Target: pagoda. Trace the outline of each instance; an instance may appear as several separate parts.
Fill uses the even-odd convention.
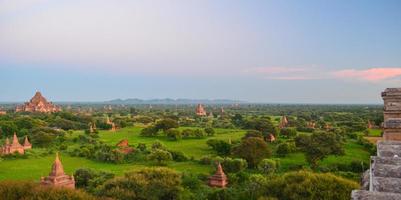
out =
[[[284,128],[288,125],[288,121],[286,116],[282,116],[280,121],[279,126],[280,129]]]
[[[35,94],[30,101],[16,107],[15,111],[18,112],[39,112],[46,113],[57,112],[61,111],[61,108],[60,107],[55,105],[52,103],[47,101],[45,97],[44,98],[40,92],[36,92]]]
[[[134,148],[130,147],[127,139],[125,139],[121,140],[119,143],[118,142],[116,146],[118,147],[118,151],[119,151],[124,154],[128,154],[133,152],[134,150]]]
[[[56,158],[52,166],[52,169],[48,177],[41,177],[41,182],[40,180],[41,185],[49,186],[62,187],[74,189],[75,187],[75,181],[74,176],[70,176],[65,174],[62,164],[59,158],[59,154],[57,152],[56,154]]]
[[[210,176],[208,182],[209,186],[214,187],[225,188],[228,183],[227,178],[227,177],[224,172],[220,163],[218,163],[217,170],[214,175]]]
[[[202,104],[198,104],[196,108],[196,115],[201,116],[206,116],[207,114]]]
[[[111,129],[110,130],[114,132],[115,130],[116,132],[116,127],[115,123],[110,120],[108,116],[107,116],[106,120],[106,124],[107,124],[111,126]]]
[[[16,133],[14,133],[13,138],[11,145],[9,140],[7,137],[4,145],[0,150],[0,154],[5,155],[16,153],[23,154],[25,153],[25,149],[31,149],[32,147],[32,146],[27,139],[27,137],[26,136],[25,141],[29,143],[25,143],[24,142],[24,146],[19,143],[18,138],[16,135]],[[26,147],[25,145],[26,144]]]
[[[401,88],[388,88],[383,92],[382,93],[382,97],[384,101],[384,119],[383,128],[384,130],[383,137],[384,141],[391,140],[401,141]]]

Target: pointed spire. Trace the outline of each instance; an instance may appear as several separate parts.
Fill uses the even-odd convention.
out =
[[[31,145],[26,135],[24,141],[24,146],[31,146]]]
[[[224,174],[222,167],[220,162],[219,161],[217,168],[216,174]]]
[[[19,142],[18,138],[15,132],[14,132],[12,144],[13,146],[18,147],[22,146]]]
[[[64,171],[62,164],[59,157],[59,153],[57,151],[56,156],[56,157],[52,167],[52,170],[49,175],[52,176],[60,176],[65,174]]]

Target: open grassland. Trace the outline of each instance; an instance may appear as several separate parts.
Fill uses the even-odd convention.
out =
[[[134,146],[140,143],[145,143],[148,147],[157,140],[164,144],[169,149],[183,152],[189,157],[193,157],[194,161],[180,162],[169,162],[167,166],[182,172],[207,173],[213,172],[213,167],[206,165],[202,165],[197,162],[203,155],[216,155],[207,145],[206,143],[207,139],[238,140],[245,134],[245,130],[227,129],[215,129],[217,133],[213,136],[197,139],[193,138],[176,141],[169,140],[165,136],[151,137],[140,137],[140,127],[128,127],[115,132],[103,131],[99,132],[100,140],[106,143],[114,145],[123,139],[128,139],[130,144]],[[20,180],[24,179],[29,180],[40,180],[40,176],[46,176],[50,172],[51,166],[54,160],[54,154],[47,154],[44,156],[37,156],[41,154],[37,153],[26,158],[0,160],[0,180]],[[115,164],[98,162],[78,157],[72,157],[65,153],[61,153],[61,157],[65,171],[69,174],[80,168],[89,168],[111,172],[117,175],[122,175],[124,172],[148,166],[153,166],[154,163],[145,161],[127,164]],[[360,145],[354,140],[349,140],[345,145],[345,155],[341,156],[330,156],[322,161],[322,166],[329,166],[338,163],[349,163],[354,160],[369,162],[369,153]],[[292,153],[283,158],[279,158],[281,167],[280,172],[297,169],[300,167],[309,167],[302,153]],[[76,130],[73,134],[68,136],[69,140],[65,142],[71,148],[77,144],[72,143],[72,138],[85,133]],[[43,149],[35,149],[32,151],[47,151]],[[179,128],[184,129],[189,127]]]

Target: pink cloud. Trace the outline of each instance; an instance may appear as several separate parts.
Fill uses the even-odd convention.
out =
[[[373,68],[369,69],[363,70],[350,69],[342,70],[333,72],[333,76],[336,78],[344,79],[350,79],[350,78],[354,79],[358,79],[370,81],[379,81],[391,79],[396,77],[401,76],[401,68]]]

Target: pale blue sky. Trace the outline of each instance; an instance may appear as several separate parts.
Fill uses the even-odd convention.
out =
[[[243,1],[235,0],[125,0],[117,1],[95,0],[0,0],[0,101],[23,101],[29,99],[37,89],[53,101],[99,101],[117,98],[228,98],[255,102],[296,103],[380,103],[380,93],[384,88],[401,86],[401,2],[397,0],[337,0],[333,1],[315,0],[278,0],[274,1],[264,0]]]

